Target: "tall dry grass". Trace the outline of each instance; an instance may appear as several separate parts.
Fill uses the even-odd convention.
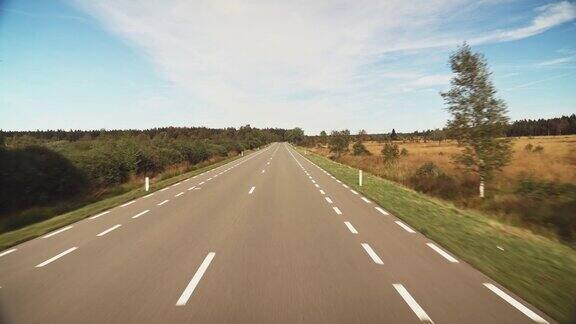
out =
[[[433,162],[446,175],[435,181],[426,193],[450,200],[461,206],[490,211],[514,224],[529,227],[536,224],[537,230],[545,226],[559,228],[576,222],[567,220],[574,213],[569,212],[576,200],[569,188],[558,195],[558,186],[576,184],[576,136],[550,136],[548,137],[522,137],[513,139],[513,156],[510,164],[503,169],[487,186],[488,199],[481,200],[477,196],[477,176],[465,170],[454,162],[453,156],[462,151],[455,141],[395,142],[401,151],[404,147],[409,153],[400,157],[397,163],[390,165],[384,164],[381,155],[383,143],[373,142],[365,142],[365,147],[373,154],[369,156],[354,156],[349,152],[339,157],[338,161],[416,189],[419,184],[429,184],[415,182],[414,177],[417,170],[427,162]],[[535,199],[531,194],[524,196],[518,193],[518,188],[525,178],[535,182],[537,193],[543,195]],[[314,151],[326,156],[331,156],[327,147],[315,147]],[[538,152],[524,149],[529,144],[534,148],[539,146],[543,149]],[[568,231],[576,234],[576,229]]]

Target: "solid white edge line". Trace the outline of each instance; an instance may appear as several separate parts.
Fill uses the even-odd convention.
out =
[[[342,215],[342,213],[338,207],[333,207],[333,209],[338,215]]]
[[[114,230],[122,226],[120,225],[122,224],[117,224],[113,226],[96,235],[96,236],[100,237],[105,235]]]
[[[494,285],[489,283],[483,283],[483,285],[489,289],[512,306],[534,321],[538,323],[550,323],[516,300]]]
[[[184,306],[193,293],[196,287],[202,278],[205,272],[209,266],[215,255],[215,252],[210,252],[205,258],[190,281],[177,301],[175,306]]]
[[[95,219],[106,214],[110,213],[110,210],[103,212],[93,216],[89,217],[89,219]]]
[[[168,202],[170,200],[165,200],[157,204],[157,206],[160,206]]]
[[[416,315],[421,321],[425,322],[434,323],[431,319],[418,303],[416,301],[405,288],[402,284],[393,284],[393,286],[400,295]]]
[[[454,263],[459,263],[459,261],[449,254],[443,250],[433,243],[428,243],[426,244],[436,252],[449,261],[449,262]]]
[[[139,217],[149,212],[151,210],[145,210],[141,212],[131,217],[134,219]]]
[[[375,207],[376,210],[384,215],[389,215],[389,213],[380,207]]]
[[[56,260],[66,255],[67,254],[72,252],[78,248],[79,247],[73,247],[66,250],[47,260],[35,266],[37,268],[43,267]]]
[[[254,192],[255,188],[254,186],[252,187],[251,188],[248,193],[248,194],[252,194]]]
[[[0,257],[7,255],[16,251],[17,251],[17,248],[11,248],[13,249],[6,250],[0,253]]]
[[[53,236],[70,229],[74,226],[70,225],[66,227],[65,227],[42,236],[43,239],[46,238],[52,237]]]
[[[362,246],[369,256],[372,258],[373,262],[374,262],[377,264],[383,265],[384,264],[380,257],[378,256],[370,246],[369,244],[365,243],[361,243]]]
[[[395,221],[395,223],[401,227],[406,231],[410,233],[417,233],[414,230],[407,225],[400,221]]]
[[[347,227],[350,231],[350,232],[354,234],[358,234],[358,232],[350,222],[346,221],[344,222]]]

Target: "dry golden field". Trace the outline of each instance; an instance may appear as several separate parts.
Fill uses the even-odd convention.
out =
[[[524,175],[529,175],[541,180],[560,182],[576,183],[576,136],[559,136],[523,137],[513,139],[513,147],[514,153],[512,161],[494,180],[492,185],[503,189],[514,180]],[[453,161],[452,156],[460,151],[455,141],[444,141],[440,143],[431,141],[425,142],[408,142],[396,141],[400,149],[404,148],[408,151],[408,155],[402,156],[396,166],[387,168],[383,165],[380,155],[383,143],[373,142],[364,142],[365,146],[373,154],[369,156],[354,156],[349,153],[342,156],[340,161],[403,183],[415,170],[428,161],[433,162],[448,174],[460,177],[464,176],[464,172]],[[543,152],[534,152],[525,150],[526,144],[532,144],[534,148],[539,145],[543,147]],[[315,151],[324,155],[329,155],[328,148],[316,148]]]

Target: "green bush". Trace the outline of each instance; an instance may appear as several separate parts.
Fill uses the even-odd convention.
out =
[[[446,174],[436,165],[432,162],[427,162],[419,168],[416,171],[409,179],[410,186],[418,191],[447,199],[451,199],[457,196],[459,191],[459,184],[453,178]]]
[[[369,152],[361,141],[358,141],[354,143],[352,149],[353,147],[353,155],[359,156],[360,155],[371,155],[371,153]]]

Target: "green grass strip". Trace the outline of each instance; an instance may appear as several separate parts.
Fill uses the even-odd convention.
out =
[[[348,185],[368,197],[423,234],[442,245],[446,249],[562,323],[573,323],[576,315],[576,251],[560,242],[534,234],[527,230],[504,224],[477,211],[459,209],[452,204],[422,194],[364,171],[363,186],[358,187],[358,169],[335,162],[327,158],[308,151],[306,155],[299,149],[304,156]],[[503,247],[504,251],[499,250],[497,246]]]

